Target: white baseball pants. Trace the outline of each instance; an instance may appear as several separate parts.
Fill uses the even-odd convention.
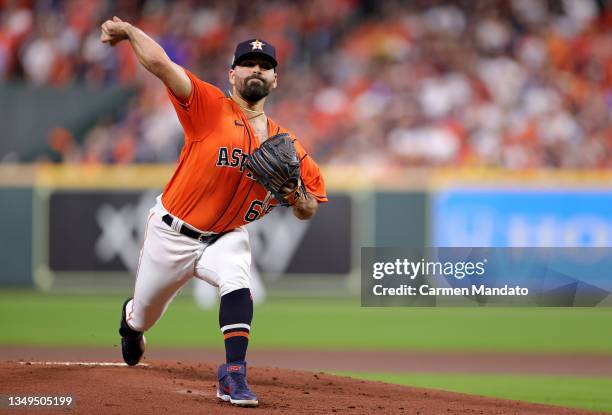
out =
[[[137,331],[146,331],[158,321],[178,292],[193,276],[219,288],[219,297],[240,288],[250,288],[250,277],[251,255],[248,233],[245,227],[240,227],[226,234],[211,245],[206,244],[177,232],[162,221],[162,217],[168,213],[163,206],[159,195],[156,205],[150,210],[144,236],[136,278],[133,300],[126,305],[126,319],[129,326]]]

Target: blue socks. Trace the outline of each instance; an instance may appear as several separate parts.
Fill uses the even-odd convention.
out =
[[[249,340],[250,326],[253,315],[253,303],[249,288],[243,288],[231,292],[222,296],[221,299],[219,313],[219,325],[224,336],[227,363],[245,360]]]

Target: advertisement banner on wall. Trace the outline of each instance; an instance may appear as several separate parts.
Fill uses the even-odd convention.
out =
[[[445,247],[612,247],[612,191],[584,191],[572,190],[536,191],[480,190],[470,189],[442,191],[433,196],[430,220],[430,245]]]
[[[51,195],[49,201],[49,267],[54,272],[71,271],[95,272],[100,271],[136,271],[148,211],[152,206],[159,191],[58,191]],[[334,194],[330,196],[331,202],[321,206],[315,218],[310,221],[300,221],[293,216],[290,209],[278,208],[261,220],[248,225],[251,242],[253,262],[261,272],[275,276],[302,274],[348,274],[352,268],[351,242],[351,212],[352,208],[350,195]]]

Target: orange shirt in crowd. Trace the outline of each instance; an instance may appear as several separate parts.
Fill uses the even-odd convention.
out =
[[[186,102],[180,100],[168,89],[168,93],[185,133],[185,143],[173,176],[164,189],[162,202],[168,212],[201,231],[223,232],[228,231],[253,221],[270,212],[277,203],[274,199],[266,203],[267,190],[253,179],[247,171],[244,164],[248,156],[260,143],[253,129],[239,106],[214,86],[199,79],[189,71],[185,70],[192,82],[193,87],[191,95]],[[296,150],[301,161],[301,177],[308,192],[320,202],[327,202],[325,185],[318,166],[299,142],[295,141]],[[268,118],[268,129],[270,136],[283,132],[291,133]]]

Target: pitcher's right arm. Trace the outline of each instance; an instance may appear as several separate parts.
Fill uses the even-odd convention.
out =
[[[191,95],[193,87],[190,79],[181,66],[173,62],[168,56],[162,47],[144,32],[131,24],[123,21],[116,16],[111,20],[105,21],[101,26],[101,33],[100,40],[104,43],[108,43],[112,46],[123,40],[128,40],[138,59],[145,69],[146,69],[158,78],[181,100],[187,101]]]

